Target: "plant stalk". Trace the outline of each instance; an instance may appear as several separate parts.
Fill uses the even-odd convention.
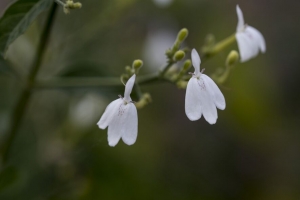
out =
[[[41,65],[49,39],[52,28],[57,7],[57,3],[53,3],[48,16],[45,27],[43,31],[40,39],[40,43],[38,47],[36,56],[33,62],[33,64],[26,81],[26,84],[22,91],[18,100],[15,108],[12,114],[11,124],[8,131],[7,137],[3,146],[1,150],[1,159],[3,166],[7,162],[9,155],[10,150],[12,145],[20,126],[30,99],[31,94],[31,90],[34,85],[35,79],[41,66]]]

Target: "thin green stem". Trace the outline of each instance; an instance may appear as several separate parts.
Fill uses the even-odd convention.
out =
[[[31,89],[34,84],[35,79],[39,69],[41,66],[42,59],[44,55],[51,31],[56,11],[57,5],[58,4],[54,3],[51,8],[49,15],[47,19],[46,24],[40,39],[40,43],[37,52],[37,54],[33,62],[32,69],[31,69],[24,88],[20,95],[20,97],[17,102],[16,106],[12,114],[11,125],[8,131],[7,139],[6,139],[2,149],[1,154],[2,164],[5,164],[7,162],[9,154],[11,147],[20,125],[28,104],[31,94]]]
[[[164,78],[165,75],[169,69],[174,63],[174,62],[169,61],[167,65],[164,67],[159,76],[160,78]]]
[[[210,48],[203,50],[203,54],[201,58],[202,60],[202,62],[208,58],[213,56],[215,55],[231,44],[236,40],[235,35],[235,34],[232,35],[219,42]]]
[[[226,66],[226,67],[222,73],[223,74],[218,75],[217,73],[212,74],[211,77],[217,84],[222,84],[226,81],[229,76],[231,69],[229,66]]]
[[[37,80],[35,83],[34,88],[37,89],[46,89],[65,88],[69,88],[88,87],[105,88],[110,87],[114,87],[123,86],[119,78],[112,77],[108,78],[104,78],[53,78],[49,80]],[[158,80],[158,76],[157,72],[152,74],[145,75],[137,78],[137,83],[141,85],[148,84],[154,82]]]

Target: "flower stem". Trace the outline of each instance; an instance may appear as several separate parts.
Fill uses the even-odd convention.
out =
[[[234,34],[230,36],[221,41],[214,45],[212,47],[205,50],[203,50],[203,54],[202,58],[203,57],[206,59],[215,55],[231,44],[236,40],[235,35],[236,34]]]
[[[26,84],[23,90],[20,95],[15,108],[12,114],[11,124],[9,128],[7,137],[3,146],[1,150],[1,159],[2,163],[0,164],[4,164],[7,162],[10,150],[20,125],[28,104],[31,94],[31,88],[33,87],[36,76],[40,67],[41,67],[42,59],[44,55],[51,31],[57,6],[58,5],[54,3],[52,6],[46,22],[46,24],[41,36],[40,43],[38,47],[37,54],[33,62],[32,68],[27,78]]]
[[[165,75],[169,69],[174,63],[175,62],[170,62],[172,61],[168,62],[168,63],[163,69],[160,73],[159,77],[162,78],[164,78]]]

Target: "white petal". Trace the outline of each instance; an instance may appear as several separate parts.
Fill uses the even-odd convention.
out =
[[[238,32],[237,34],[236,32],[236,37],[239,49],[241,60],[241,62],[244,62],[256,56],[259,52],[259,47],[257,41],[247,32]]]
[[[202,77],[204,82],[207,87],[208,91],[212,97],[213,100],[217,108],[224,110],[226,106],[225,99],[222,93],[218,87],[215,83],[211,78],[204,74],[202,74],[201,77]]]
[[[191,56],[192,62],[195,69],[195,73],[197,76],[200,72],[200,66],[201,62],[200,57],[198,53],[195,49],[192,49]]]
[[[203,115],[207,122],[211,124],[215,124],[218,117],[217,112],[217,110],[214,101],[212,97],[208,91],[211,88],[203,81],[203,77],[201,75],[200,80],[197,80],[198,84],[198,86],[200,89],[200,102],[202,107],[202,111]]]
[[[258,30],[253,27],[249,26],[247,26],[246,31],[247,32],[249,32],[253,37],[257,43],[257,44],[259,47],[261,52],[264,53],[266,51],[266,47],[265,40],[263,36]]]
[[[127,82],[125,87],[124,98],[126,101],[131,101],[130,95],[132,91],[133,86],[134,86],[136,75],[134,74]]]
[[[245,24],[243,15],[242,11],[238,5],[236,7],[237,16],[238,16],[237,33],[238,32],[244,29]]]
[[[125,143],[133,144],[135,142],[137,134],[137,115],[135,107],[132,103],[126,104],[126,105],[122,102],[119,106],[117,112],[115,112],[112,120],[109,125],[108,130],[108,141],[110,146],[115,146],[118,142],[121,137],[125,137],[123,139]]]
[[[134,104],[132,103],[131,103],[127,105],[129,106],[129,107],[127,111],[127,119],[126,117],[127,122],[125,122],[123,129],[122,139],[127,145],[131,145],[134,144],[137,138],[138,128],[138,123],[137,110]]]
[[[197,81],[197,78],[192,77],[189,81],[186,89],[185,106],[185,111],[188,118],[192,121],[194,121],[200,119],[202,114],[201,104],[200,97],[200,88]]]
[[[119,106],[123,101],[122,99],[119,99],[112,101],[106,108],[102,116],[97,124],[100,127],[98,128],[104,129],[108,126],[112,119],[115,113],[116,112],[117,112]]]

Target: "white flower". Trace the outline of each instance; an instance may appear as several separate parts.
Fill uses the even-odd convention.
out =
[[[263,54],[266,50],[266,46],[264,38],[262,34],[256,29],[244,23],[243,13],[242,12],[238,5],[237,4],[236,9],[236,10],[238,18],[238,22],[236,36],[237,41],[239,50],[240,52],[241,62],[244,62],[256,56],[259,52],[260,50]]]
[[[108,105],[104,113],[101,118],[97,124],[99,128],[104,129],[108,126],[108,139],[109,145],[113,147],[119,142],[120,138],[128,145],[131,145],[135,143],[137,136],[138,125],[137,110],[134,104],[131,99],[130,94],[134,85],[135,81],[136,75],[133,75],[127,82],[125,87],[124,98],[120,97],[119,99],[115,100]]]
[[[188,83],[186,91],[185,106],[185,111],[188,118],[193,121],[200,119],[202,114],[208,123],[215,124],[218,117],[217,111],[216,107],[222,110],[224,110],[226,106],[225,100],[223,95],[218,87],[211,78],[201,72],[200,71],[200,65],[201,61],[197,52],[194,48],[191,55],[192,61],[195,71]]]

